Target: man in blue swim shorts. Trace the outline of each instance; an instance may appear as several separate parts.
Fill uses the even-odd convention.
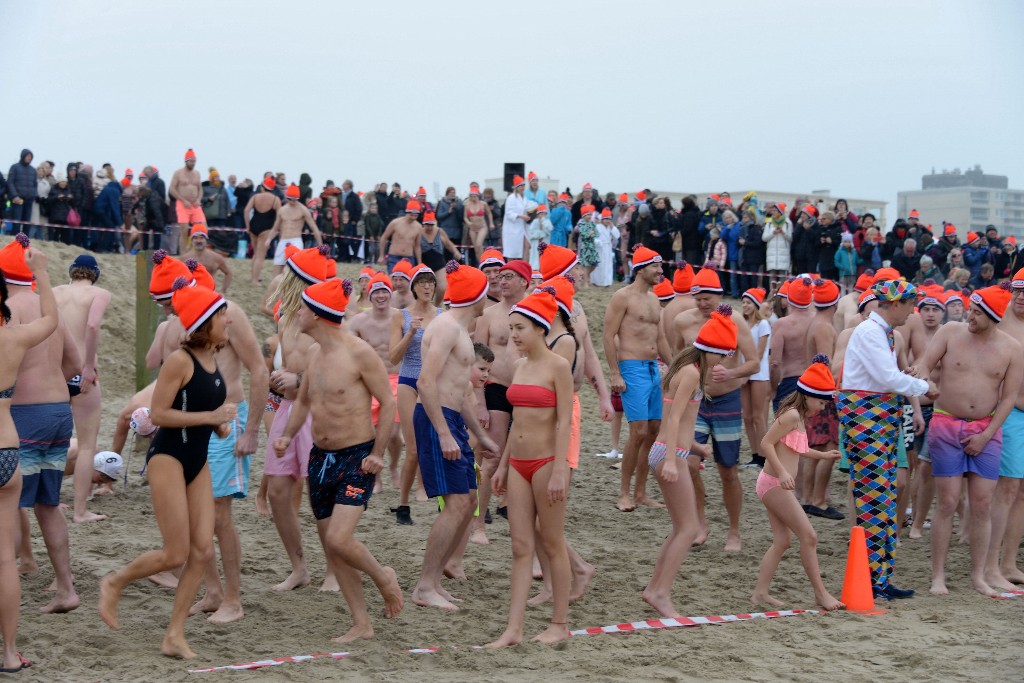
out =
[[[418,382],[419,400],[414,413],[414,426],[417,454],[423,485],[429,497],[442,497],[445,504],[434,523],[428,538],[419,580],[410,597],[415,604],[450,611],[458,610],[451,596],[441,585],[442,570],[454,554],[466,532],[477,504],[476,497],[470,493],[476,489],[474,454],[468,443],[468,431],[472,432],[489,457],[499,456],[498,448],[476,419],[476,403],[469,380],[476,353],[467,329],[483,312],[488,285],[487,277],[478,269],[449,261],[446,268],[450,309],[436,317],[424,332],[421,345],[422,367]]]
[[[742,488],[738,473],[741,436],[744,429],[741,405],[741,386],[760,369],[760,363],[750,330],[739,309],[731,310],[731,317],[738,327],[738,353],[728,358],[712,372],[712,379],[704,389],[704,397],[700,405],[695,430],[695,441],[699,444],[711,444],[711,451],[722,483],[723,499],[730,523],[724,550],[735,552],[741,549],[739,523],[742,504]],[[693,345],[701,328],[711,317],[711,313],[719,308],[724,290],[717,272],[708,268],[703,268],[695,275],[691,289],[696,307],[678,315],[675,322],[677,332],[684,345]],[[704,489],[699,470],[700,463],[698,458],[687,458],[698,502],[698,519],[701,529],[696,541],[703,543],[709,533],[704,511]]]
[[[945,567],[952,527],[952,516],[960,502],[964,478],[971,512],[967,534],[970,538],[971,584],[976,591],[992,598],[1013,586],[1001,576],[988,576],[985,569],[991,538],[990,507],[997,485],[1003,448],[1003,423],[1014,409],[1024,375],[1024,349],[1018,341],[997,327],[1010,302],[1011,292],[996,285],[978,290],[971,294],[967,323],[946,324],[933,337],[917,370],[927,377],[938,365],[940,394],[936,400],[927,438],[937,495],[937,509],[931,523],[932,581],[930,593],[946,595]]]
[[[625,416],[629,426],[629,436],[623,452],[620,488],[617,506],[620,511],[632,511],[639,505],[662,507],[646,494],[646,482],[649,469],[645,458],[638,457],[640,453],[647,454],[659,430],[662,413],[661,375],[658,364],[659,353],[662,361],[671,362],[672,353],[660,322],[660,302],[652,290],[663,278],[662,256],[640,244],[632,254],[632,282],[614,293],[606,310],[603,333],[603,344],[611,375],[611,390],[620,393]],[[632,497],[630,487],[634,473],[636,478]]]

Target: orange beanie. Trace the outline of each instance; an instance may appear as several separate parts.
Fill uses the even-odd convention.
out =
[[[797,389],[802,393],[811,397],[829,400],[835,398],[837,390],[834,378],[829,368],[829,359],[827,355],[817,353],[812,359],[812,363],[804,372],[797,381]]]
[[[177,277],[172,284],[172,305],[187,334],[190,335],[196,331],[220,309],[227,306],[227,302],[223,297],[207,287],[195,286],[195,279],[191,283],[184,277]]]
[[[452,308],[465,307],[471,306],[483,299],[487,292],[488,286],[487,276],[480,270],[467,265],[463,265],[451,259],[447,264],[445,268],[447,275],[448,285],[447,292],[450,296]]]
[[[706,352],[729,356],[733,355],[737,347],[738,333],[738,327],[732,319],[732,309],[728,304],[723,304],[711,313],[711,318],[701,327],[693,344],[694,347]]]
[[[317,316],[334,325],[341,325],[352,290],[352,282],[347,278],[343,280],[332,279],[309,286],[302,292],[302,300]]]

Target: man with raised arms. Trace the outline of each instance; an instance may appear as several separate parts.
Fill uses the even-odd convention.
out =
[[[517,350],[509,345],[509,315],[512,307],[526,296],[532,273],[528,261],[514,260],[500,267],[498,278],[501,297],[500,302],[486,308],[476,323],[475,340],[489,347],[494,354],[487,384],[477,392],[477,408],[478,418],[497,447],[496,453],[498,457],[479,456],[481,473],[478,495],[481,515],[475,518],[471,542],[479,544],[487,544],[485,517],[491,497],[490,480],[497,468],[500,455],[504,449],[512,417],[512,406],[505,396],[512,378],[514,364],[520,357]]]
[[[712,455],[722,483],[723,499],[729,519],[729,528],[724,549],[730,553],[741,550],[739,521],[742,505],[742,487],[738,476],[739,454],[743,424],[741,412],[741,387],[748,377],[758,371],[760,364],[750,331],[740,309],[732,311],[731,318],[737,327],[739,353],[727,359],[712,370],[711,383],[702,388],[704,396],[699,409],[696,427],[696,443],[704,446],[703,458]],[[679,314],[674,322],[682,345],[687,346],[695,341],[700,330],[720,304],[724,293],[718,273],[710,268],[703,268],[695,275],[691,290],[697,308]],[[688,457],[687,461],[694,484],[699,521],[701,528],[697,538],[698,545],[704,543],[708,535],[708,528],[704,512],[705,494],[699,471],[700,459]],[[710,454],[705,444],[710,441],[712,445]]]
[[[371,279],[367,289],[371,308],[351,318],[346,327],[348,332],[358,337],[371,346],[383,362],[391,386],[392,394],[397,402],[398,366],[390,361],[390,341],[391,329],[394,324],[401,324],[402,312],[391,305],[393,292],[391,279],[385,273],[376,273]],[[400,475],[399,462],[403,444],[397,412],[391,424],[387,447],[390,457],[390,474],[392,487],[397,489],[400,485]],[[378,430],[382,428],[379,422],[380,404],[374,399],[371,403],[373,421]],[[378,478],[375,492],[380,490],[381,484]]]
[[[639,244],[632,254],[632,283],[614,292],[605,313],[603,335],[604,352],[610,368],[611,390],[621,393],[624,411],[629,427],[629,435],[625,449],[620,476],[620,488],[617,506],[620,511],[634,511],[637,505],[656,507],[662,506],[646,494],[647,463],[640,455],[647,452],[658,432],[662,415],[661,381],[657,358],[670,362],[672,353],[661,325],[661,306],[652,289],[663,277],[662,256]],[[636,474],[634,493],[630,496],[630,483]]]
[[[434,523],[427,540],[420,577],[411,595],[414,604],[456,611],[454,599],[441,585],[442,572],[464,535],[476,506],[475,496],[470,494],[476,487],[474,453],[468,442],[468,431],[472,431],[489,457],[499,456],[496,445],[477,421],[473,395],[469,390],[471,369],[476,355],[467,328],[482,314],[487,287],[487,277],[477,269],[450,260],[446,267],[451,308],[437,317],[427,328],[422,339],[422,369],[418,382],[419,400],[413,413],[417,452],[423,484],[428,496],[443,498],[445,504]]]
[[[92,459],[96,452],[101,413],[101,396],[97,368],[99,335],[104,314],[111,299],[110,292],[95,285],[101,270],[94,256],[81,253],[69,267],[71,283],[53,289],[61,318],[83,361],[81,374],[68,382],[77,439],[79,458],[75,465],[73,519],[75,523],[104,520],[106,516],[88,512],[88,500],[91,493],[93,476]]]
[[[421,238],[423,227],[417,220],[421,210],[421,204],[415,200],[409,200],[406,205],[404,214],[392,220],[385,229],[380,239],[380,253],[379,262],[386,265],[389,272],[393,272],[397,263],[403,259],[409,262],[410,266],[421,262]]]
[[[992,286],[972,292],[967,323],[949,323],[936,333],[917,369],[925,376],[941,361],[939,386],[945,389],[936,401],[928,436],[928,444],[938,499],[931,530],[932,562],[932,585],[929,592],[939,595],[946,594],[945,563],[951,535],[953,514],[960,503],[964,478],[967,483],[972,588],[992,598],[1000,592],[990,584],[985,570],[991,535],[990,505],[997,486],[1003,449],[1002,425],[1015,406],[1024,376],[1024,362],[1021,344],[997,327],[1010,303],[1009,287]]]
[[[272,445],[282,455],[290,448],[293,436],[311,419],[312,445],[309,455],[310,481],[310,501],[330,567],[339,581],[354,622],[351,628],[332,642],[344,643],[374,637],[363,590],[361,572],[371,577],[383,597],[385,618],[397,617],[403,606],[403,595],[393,568],[381,565],[362,542],[354,538],[355,529],[372,495],[376,476],[383,468],[383,456],[397,409],[383,364],[377,352],[362,340],[341,330],[352,286],[349,280],[332,279],[307,287],[301,294],[302,305],[294,316],[301,331],[316,340],[309,362],[285,429]],[[371,397],[379,403],[379,418],[385,427],[375,431],[371,423]]]

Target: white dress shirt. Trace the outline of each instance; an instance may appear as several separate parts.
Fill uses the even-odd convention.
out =
[[[921,396],[928,392],[928,381],[915,378],[899,370],[895,350],[890,350],[886,332],[889,328],[888,324],[878,313],[873,311],[868,318],[856,327],[849,341],[843,362],[841,382],[841,390],[856,390],[877,393],[894,393],[906,396]]]

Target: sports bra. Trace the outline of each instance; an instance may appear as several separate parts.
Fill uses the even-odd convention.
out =
[[[571,372],[574,376],[576,367],[579,348],[579,344],[578,340],[567,332],[565,332],[556,337],[548,346],[549,350],[553,350],[558,340],[565,336],[571,336],[576,345],[576,353],[574,353],[571,369]]]
[[[513,384],[508,387],[505,398],[515,407],[555,407],[557,398],[556,392],[545,387],[529,384]]]
[[[781,441],[795,452],[802,455],[808,452],[809,448],[807,435],[805,431],[793,430],[784,436]]]
[[[8,388],[0,391],[0,399],[12,399],[16,386],[16,384]]]

